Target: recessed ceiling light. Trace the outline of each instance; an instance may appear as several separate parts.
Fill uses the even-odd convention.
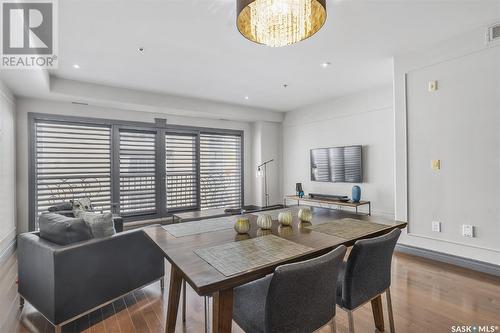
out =
[[[144,52],[144,48],[143,47],[139,47],[141,48],[138,48],[139,53],[140,52]]]
[[[284,88],[286,88],[290,85],[286,84],[283,84],[282,87]]]
[[[244,98],[245,100],[249,100],[249,96],[245,96]]]
[[[81,67],[77,64],[73,64],[73,66],[72,67],[76,69],[79,69]]]
[[[320,65],[324,68],[330,67],[329,66],[332,64],[330,62],[325,62]]]

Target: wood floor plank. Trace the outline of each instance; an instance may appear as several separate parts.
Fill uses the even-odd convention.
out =
[[[118,323],[120,328],[120,332],[125,333],[131,333],[135,332],[135,328],[131,318],[124,300],[122,298],[112,303],[114,304],[113,305]]]
[[[12,302],[18,298],[17,289],[17,265],[15,261],[10,262],[9,259],[10,264],[8,264],[4,273],[1,277],[2,277],[0,284],[0,323],[5,323],[7,319],[6,317],[11,309],[9,309],[13,306]]]
[[[1,332],[8,332],[9,330],[13,331],[16,325],[12,325],[18,320],[21,310],[18,305],[19,305],[17,295],[17,284],[13,281],[5,295],[5,304],[3,304],[1,312],[3,312],[0,319],[0,322],[3,323]]]
[[[137,303],[137,302],[133,294],[129,294],[123,297],[123,298],[127,306],[128,311],[132,320],[136,332],[141,333],[149,333],[150,331],[148,326],[142,314],[141,308],[141,304]]]
[[[105,332],[105,329],[103,321],[102,311],[101,309],[97,309],[89,314],[90,328],[91,333],[100,333]]]
[[[41,333],[45,331],[45,327],[48,321],[35,309],[28,303],[26,303],[22,311],[21,319],[22,325],[28,329],[28,331],[35,333]]]
[[[166,318],[164,311],[165,306],[163,302],[163,298],[160,291],[158,290],[153,286],[148,286],[143,289],[144,294],[147,298],[149,302],[151,308],[154,312],[159,321],[161,326],[164,330]]]
[[[108,333],[120,333],[120,329],[115,312],[113,305],[114,304],[108,304],[102,308],[102,312],[103,322],[105,328],[105,332]]]
[[[142,314],[146,322],[150,332],[158,332],[162,331],[163,327],[152,306],[152,305],[142,290],[140,290],[133,293],[138,305],[145,304],[141,306]]]

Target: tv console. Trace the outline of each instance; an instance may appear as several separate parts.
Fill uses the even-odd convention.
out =
[[[315,203],[321,205],[335,205],[339,207],[339,208],[344,207],[350,207],[355,209],[355,214],[362,214],[358,212],[358,207],[366,205],[368,206],[368,213],[365,215],[371,215],[371,201],[364,201],[354,202],[350,200],[344,201],[339,200],[341,199],[336,199],[331,197],[326,199],[322,198],[318,198],[317,196],[300,198],[299,196],[293,195],[288,195],[284,197],[284,205],[287,206],[287,201],[296,201],[297,205],[299,205],[302,203]]]

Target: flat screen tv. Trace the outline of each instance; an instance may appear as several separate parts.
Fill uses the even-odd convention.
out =
[[[362,145],[356,145],[352,146],[337,147],[310,149],[310,162],[311,180],[321,182],[352,183],[360,183],[363,181],[362,150]]]

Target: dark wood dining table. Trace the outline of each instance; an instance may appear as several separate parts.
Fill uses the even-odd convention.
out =
[[[174,237],[161,226],[145,228],[145,232],[162,251],[172,267],[171,272],[168,298],[167,317],[165,331],[169,333],[175,331],[176,322],[181,292],[182,280],[186,281],[199,296],[213,296],[212,324],[213,332],[230,332],[232,324],[233,289],[246,283],[256,280],[274,272],[276,267],[287,263],[305,260],[319,256],[328,252],[340,245],[351,246],[359,239],[375,237],[386,233],[396,228],[405,228],[407,223],[371,216],[363,216],[343,211],[331,209],[312,207],[312,223],[300,222],[297,216],[298,209],[305,207],[289,207],[292,211],[293,219],[292,225],[286,227],[280,226],[277,220],[273,220],[272,234],[313,249],[304,254],[232,275],[226,276],[213,267],[194,252],[200,249],[256,237],[262,235],[256,223],[258,216],[253,214],[245,215],[249,218],[251,227],[247,235],[239,235],[232,229],[228,229],[181,237]],[[368,231],[362,235],[351,237],[344,238],[321,232],[311,230],[310,226],[321,224],[344,218],[348,218],[388,225],[382,230]],[[380,296],[371,302],[375,325],[381,332],[384,328],[384,323],[382,309],[382,302]]]

